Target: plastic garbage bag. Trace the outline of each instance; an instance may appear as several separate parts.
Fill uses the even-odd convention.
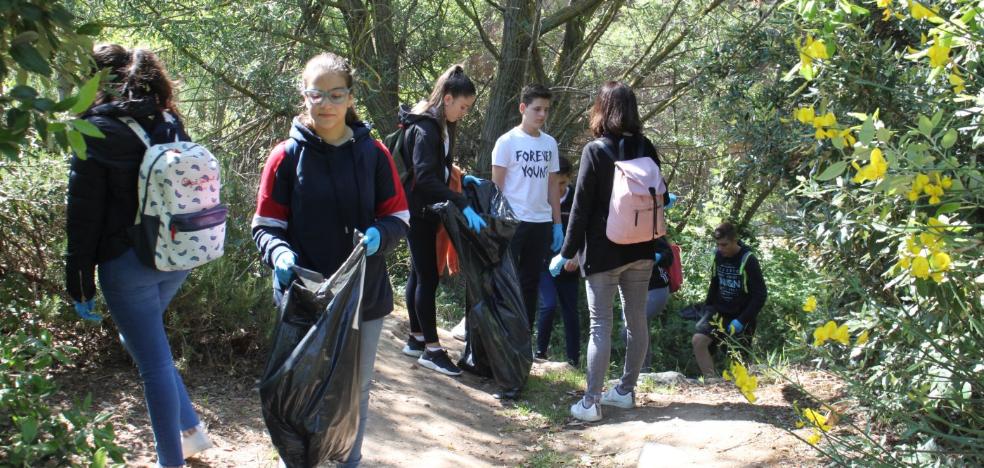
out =
[[[287,467],[312,467],[329,460],[341,461],[350,453],[357,434],[361,391],[359,369],[361,303],[363,291],[365,268],[365,247],[358,242],[351,255],[327,281],[319,273],[296,267],[297,277],[288,288],[281,303],[271,351],[259,387],[263,416],[272,440]]]
[[[431,209],[439,214],[459,257],[466,284],[466,309],[467,337],[465,351],[458,365],[469,372],[493,378],[502,389],[499,396],[514,398],[526,383],[533,362],[531,338],[517,272],[512,258],[508,251],[508,245],[519,223],[504,197],[489,180],[477,186],[467,186],[464,193],[470,198],[471,205],[489,224],[477,234],[470,229],[464,216],[456,206],[450,203],[433,204]]]

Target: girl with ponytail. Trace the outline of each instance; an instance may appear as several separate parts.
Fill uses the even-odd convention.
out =
[[[139,168],[147,146],[119,117],[132,117],[149,136],[152,144],[190,140],[178,115],[174,100],[174,86],[156,55],[145,48],[129,50],[115,43],[95,46],[92,55],[97,70],[108,69],[110,78],[92,106],[80,117],[98,128],[106,137],[100,138],[85,136],[86,155],[74,155],[71,161],[68,189],[67,221],[66,286],[77,313],[82,319],[97,321],[103,318],[94,312],[95,283],[96,271],[107,308],[117,327],[122,342],[137,364],[144,387],[146,402],[155,438],[159,466],[183,466],[185,459],[212,446],[193,407],[180,375],[174,365],[163,322],[163,312],[189,273],[185,271],[162,272],[139,261],[128,232],[137,216]]]
[[[358,467],[368,412],[369,392],[378,342],[385,317],[393,310],[393,297],[385,262],[385,253],[395,248],[406,235],[409,217],[405,195],[392,160],[382,143],[371,137],[369,127],[358,119],[354,109],[353,73],[345,59],[331,53],[321,53],[308,61],[301,76],[299,93],[304,107],[291,126],[288,138],[274,147],[263,169],[252,227],[253,236],[264,263],[272,269],[274,298],[279,306],[294,275],[293,267],[298,266],[330,277],[352,253],[354,232],[364,233],[362,240],[366,247],[366,265],[361,313],[359,358],[361,394],[358,429],[354,445],[340,466]],[[288,460],[290,465],[316,466],[323,460]]]
[[[407,185],[410,213],[410,227],[408,237],[412,265],[406,289],[406,302],[410,319],[411,333],[403,350],[404,354],[416,358],[419,365],[446,375],[457,376],[462,371],[450,360],[437,335],[435,298],[439,279],[436,244],[440,221],[435,214],[424,212],[427,205],[447,201],[454,203],[465,215],[472,229],[479,231],[486,223],[469,205],[465,196],[450,189],[456,123],[468,113],[476,98],[476,89],[461,65],[453,65],[439,77],[429,98],[419,103],[411,110],[405,107],[401,108],[399,118],[405,133],[405,152],[412,155],[411,179]]]

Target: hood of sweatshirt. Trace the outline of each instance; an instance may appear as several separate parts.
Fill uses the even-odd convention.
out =
[[[343,144],[338,146],[333,145],[326,142],[311,129],[304,124],[296,117],[289,132],[289,137],[301,144],[309,145],[320,151],[330,154],[339,151],[351,151],[350,145],[358,144],[363,140],[371,138],[370,132],[372,127],[366,122],[357,122],[349,125],[353,132],[351,139]]]

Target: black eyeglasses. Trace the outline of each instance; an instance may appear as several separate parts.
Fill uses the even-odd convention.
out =
[[[320,104],[323,99],[327,98],[328,102],[335,105],[344,104],[351,93],[351,89],[344,87],[338,87],[327,91],[314,88],[310,88],[303,91],[302,94],[313,104]]]

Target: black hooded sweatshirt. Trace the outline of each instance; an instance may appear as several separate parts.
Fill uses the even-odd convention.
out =
[[[725,323],[736,318],[745,326],[754,326],[758,314],[764,305],[767,297],[767,290],[759,262],[746,245],[740,244],[740,251],[735,257],[726,257],[719,252],[715,253],[712,275],[706,301],[707,305],[712,306],[719,313],[725,317]],[[744,269],[741,269],[742,260],[746,258]]]
[[[177,116],[174,123],[166,122],[154,99],[145,99],[102,104],[87,111],[80,117],[94,125],[104,134],[105,138],[85,136],[86,158],[72,156],[69,176],[67,206],[66,288],[74,301],[90,300],[95,294],[95,265],[117,258],[133,245],[128,230],[135,224],[138,200],[137,190],[139,169],[146,147],[139,137],[117,117],[126,116],[133,117],[149,135],[153,144],[190,140]]]
[[[413,114],[408,107],[402,106],[399,112],[399,120],[406,132],[404,151],[411,156],[412,169],[413,175],[406,190],[411,218],[418,219],[425,218],[438,223],[438,217],[426,215],[425,210],[428,205],[449,200],[462,210],[469,205],[465,196],[450,189],[448,185],[448,178],[451,171],[455,146],[454,132],[449,132],[449,150],[445,153],[444,137],[443,132],[436,118],[429,113],[421,114]]]
[[[384,145],[371,137],[369,127],[361,123],[349,125],[353,132],[352,139],[337,147],[327,143],[296,118],[289,133],[290,138],[274,147],[263,169],[252,226],[252,234],[264,263],[272,267],[278,255],[286,249],[296,253],[298,266],[319,272],[327,277],[332,275],[353,251],[354,230],[364,233],[370,227],[376,227],[381,235],[379,251],[366,259],[365,285],[362,318],[365,322],[388,315],[393,310],[393,297],[385,262],[385,253],[396,247],[407,231],[408,215],[406,201],[394,164]]]

